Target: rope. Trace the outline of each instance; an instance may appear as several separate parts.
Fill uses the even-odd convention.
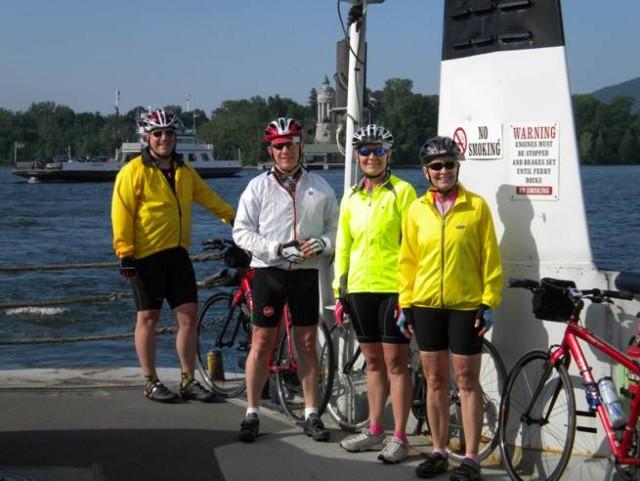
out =
[[[127,333],[122,333],[109,335],[95,336],[85,336],[61,338],[49,338],[21,339],[0,341],[0,345],[14,345],[37,344],[55,344],[90,341],[115,340],[134,337],[134,332]],[[156,335],[174,334],[177,332],[177,328],[173,327],[163,327],[156,330]]]
[[[118,262],[100,262],[98,263],[81,263],[59,264],[40,264],[4,266],[0,266],[0,272],[14,272],[37,271],[41,270],[48,271],[75,269],[87,269],[114,268],[120,267]],[[210,253],[189,256],[193,262],[200,262],[214,260],[219,260],[223,258],[223,254],[219,253]]]
[[[0,303],[0,309],[10,309],[30,307],[47,307],[71,304],[86,304],[110,302],[131,298],[133,294],[129,292],[116,292],[108,294],[101,294],[90,296],[85,296],[53,299],[37,301],[12,301]],[[91,268],[116,268],[120,265],[117,263],[91,263],[89,264],[67,264],[45,265],[33,265],[0,267],[0,272],[11,272],[44,270],[57,270]],[[192,262],[200,262],[212,260],[219,260],[223,258],[223,254],[219,253],[210,253],[190,256]],[[216,281],[197,281],[197,288],[209,288],[224,285],[224,279],[220,279]]]
[[[9,309],[29,307],[43,307],[56,306],[70,304],[85,304],[104,302],[110,302],[133,297],[133,294],[128,292],[115,292],[115,293],[91,296],[85,296],[69,298],[63,298],[38,301],[19,301],[3,303],[0,303],[0,309]]]
[[[71,304],[89,304],[111,302],[132,298],[133,294],[130,292],[116,292],[108,294],[102,294],[91,296],[84,296],[68,298],[64,298],[36,301],[16,301],[0,303],[0,310],[5,309],[11,309],[31,307],[47,307]],[[228,277],[221,277],[213,280],[208,279],[197,281],[196,285],[198,289],[208,289],[217,287],[226,286],[230,280]]]

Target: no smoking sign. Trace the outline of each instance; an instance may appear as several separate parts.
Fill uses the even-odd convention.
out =
[[[454,132],[453,136],[453,140],[457,143],[461,150],[463,155],[466,154],[467,144],[467,135],[465,131],[462,127],[458,127]]]

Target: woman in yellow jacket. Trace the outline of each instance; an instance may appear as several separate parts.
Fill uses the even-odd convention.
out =
[[[191,224],[191,212],[193,201],[200,204],[226,223],[230,223],[236,215],[234,209],[213,192],[194,169],[175,154],[176,131],[179,127],[179,119],[173,112],[158,110],[147,113],[142,119],[139,126],[149,146],[125,165],[119,172],[114,185],[112,204],[113,248],[120,259],[121,275],[131,283],[136,306],[135,347],[145,379],[144,395],[151,400],[161,402],[173,402],[178,396],[159,381],[156,371],[156,327],[165,297],[176,317],[178,328],[176,347],[182,371],[182,378],[179,391],[180,397],[208,402],[214,400],[214,395],[194,379],[194,368],[197,345],[197,328],[196,324],[197,294],[194,271],[187,251],[190,242]]]
[[[458,181],[462,153],[456,143],[448,137],[433,137],[420,148],[420,159],[430,186],[426,194],[411,205],[404,226],[398,266],[399,300],[403,313],[398,324],[408,337],[415,334],[427,383],[427,410],[434,451],[415,469],[418,477],[431,478],[448,470],[446,449],[449,419],[448,386],[450,351],[456,380],[460,393],[466,449],[465,460],[451,474],[451,481],[480,480],[480,468],[477,457],[482,418],[481,388],[479,384],[482,338],[491,325],[491,309],[500,304],[503,276],[500,255],[490,211],[484,199],[464,188]]]
[[[336,243],[334,290],[338,299],[337,312],[348,305],[354,329],[367,365],[367,389],[370,425],[368,430],[342,440],[341,446],[351,452],[380,450],[379,459],[386,463],[396,463],[406,459],[408,451],[405,429],[409,411],[411,386],[408,364],[408,341],[402,334],[396,324],[397,304],[397,261],[400,244],[402,223],[409,206],[416,198],[415,190],[411,185],[391,174],[389,166],[393,137],[385,127],[371,124],[356,131],[352,140],[359,166],[363,173],[362,179],[342,199]],[[394,419],[394,435],[386,440],[382,423],[385,405],[390,389]]]

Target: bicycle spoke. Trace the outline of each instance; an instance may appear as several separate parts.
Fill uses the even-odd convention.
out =
[[[302,386],[296,372],[288,370],[285,366],[293,366],[297,364],[291,358],[296,353],[289,353],[287,346],[287,336],[283,333],[273,366],[277,368],[274,378],[276,383],[278,398],[285,413],[294,423],[299,425],[304,422],[304,412],[305,404]],[[329,331],[323,323],[319,323],[316,347],[318,355],[320,372],[318,381],[319,385],[317,410],[321,415],[326,408],[333,384],[334,368],[333,348],[330,342]]]
[[[488,340],[483,340],[483,346],[479,379],[482,391],[483,415],[478,455],[481,460],[487,458],[498,444],[499,419],[498,414],[501,395],[506,376],[504,365],[495,347]],[[448,450],[452,458],[461,462],[466,453],[466,449],[461,407],[458,390],[454,380],[453,370],[450,375],[450,421]]]
[[[517,363],[510,376],[501,407],[502,428],[500,434],[500,442],[503,461],[512,479],[523,480],[555,480],[561,477],[571,454],[575,433],[575,403],[571,382],[565,367],[559,364],[552,369],[548,369],[548,353],[541,351],[537,351],[528,354]]]
[[[198,344],[197,359],[198,369],[204,382],[216,392],[227,397],[239,396],[245,390],[245,366],[250,346],[250,327],[244,313],[240,307],[230,307],[231,295],[227,293],[220,293],[212,296],[205,301],[198,315]],[[211,371],[212,366],[209,357],[213,357],[215,369]]]
[[[336,374],[328,407],[329,412],[342,429],[349,431],[356,431],[367,426],[369,421],[366,379],[366,366],[364,357],[359,348],[354,346],[350,333],[339,327],[334,327],[331,332],[331,337],[339,366],[336,370]]]

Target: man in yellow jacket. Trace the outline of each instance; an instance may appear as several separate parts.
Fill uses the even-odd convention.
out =
[[[147,398],[160,402],[172,402],[179,396],[159,381],[156,371],[156,326],[160,316],[160,310],[165,297],[176,317],[178,328],[176,346],[182,373],[180,397],[207,402],[214,400],[214,395],[193,378],[197,344],[197,291],[194,270],[187,251],[190,242],[191,224],[191,211],[193,202],[200,204],[226,223],[231,223],[235,216],[234,209],[213,192],[194,169],[176,154],[176,131],[179,126],[179,118],[172,112],[157,109],[142,116],[138,130],[143,133],[148,146],[141,154],[130,161],[120,170],[115,182],[112,201],[113,244],[116,255],[120,258],[121,274],[132,285],[137,311],[135,334],[135,347],[145,379],[144,393]]]

